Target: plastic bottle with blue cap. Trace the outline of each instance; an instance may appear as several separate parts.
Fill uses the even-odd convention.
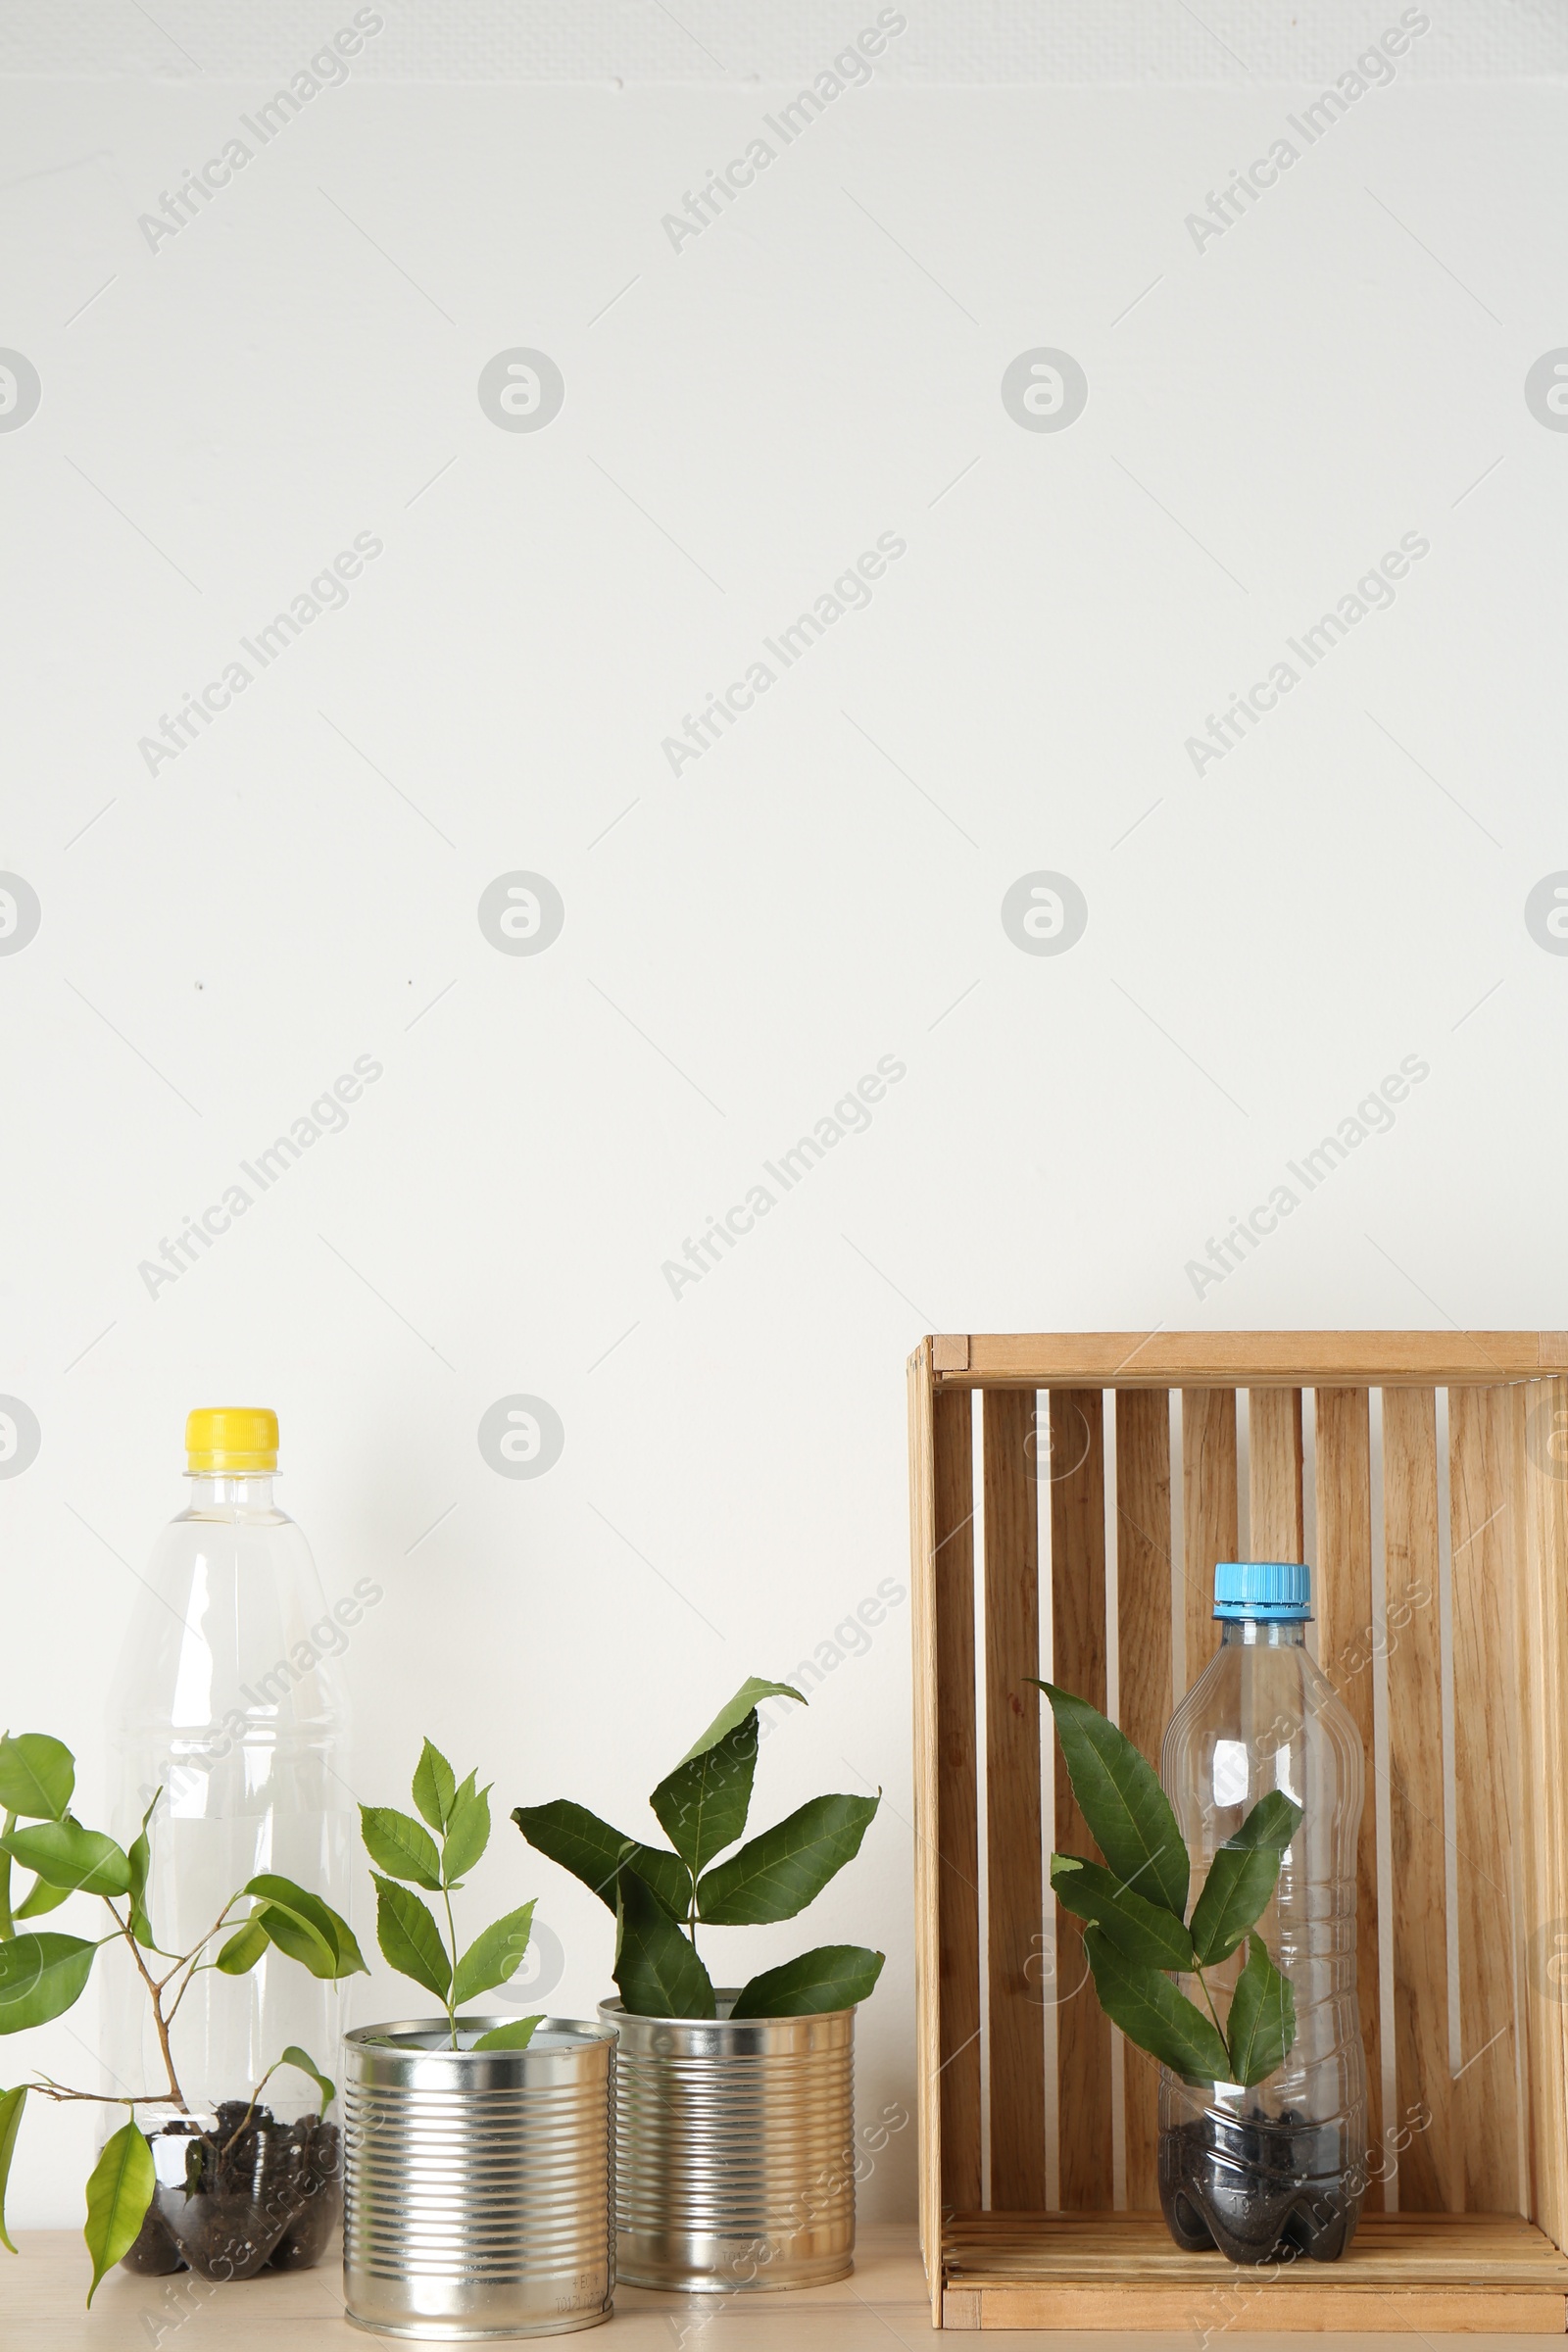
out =
[[[1354,1722],[1305,1644],[1311,1610],[1311,1569],[1298,1561],[1219,1562],[1214,1569],[1214,1615],[1222,1627],[1220,1646],[1176,1711],[1162,1742],[1161,1779],[1188,1843],[1196,1895],[1217,1852],[1260,1798],[1278,1788],[1303,1808],[1301,1822],[1282,1860],[1275,1896],[1257,1927],[1295,1996],[1296,2035],[1282,2065],[1257,2085],[1189,2084],[1160,2070],[1159,2187],[1167,2224],[1178,2243],[1194,2251],[1217,2245],[1235,2262],[1339,2258],[1354,2232],[1368,2176],[1365,2065],[1356,1993],[1355,1866],[1366,1764]],[[1243,1961],[1241,1950],[1208,1977],[1230,1992]]]

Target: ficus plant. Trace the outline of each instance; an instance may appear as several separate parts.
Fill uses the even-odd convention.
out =
[[[68,2011],[84,1991],[99,1950],[122,1942],[145,1988],[167,2081],[161,2088],[130,2094],[73,2089],[44,2075],[0,2093],[0,2243],[15,2253],[4,2224],[4,2192],[27,2095],[127,2108],[126,2122],[107,2140],[87,2182],[85,2239],[94,2269],[88,2304],[106,2273],[127,2253],[140,2233],[157,2185],[153,2157],[135,2110],[148,2105],[169,2106],[195,2120],[178,2080],[171,2036],[183,1997],[200,1973],[244,1976],[271,1946],[322,1981],[337,1981],[367,1968],[348,1924],[323,1901],[284,1877],[262,1873],[233,1892],[202,1938],[180,1953],[162,1947],[146,1900],[152,1861],[149,1827],[162,1789],[156,1793],[128,1849],[79,1823],[70,1809],[74,1789],[74,1757],[62,1741],[44,1734],[6,1735],[0,1744],[0,2034],[48,2024]],[[203,2126],[193,2133],[192,2157],[224,2154],[242,2131],[266,2083],[282,2065],[299,2069],[318,2085],[323,2116],[335,2087],[304,2050],[289,2044],[251,2091],[243,2122],[220,2147]],[[106,1917],[104,1935],[86,1937],[18,1926],[51,1913],[76,1894],[99,1899]],[[13,1901],[12,1865],[31,1873],[33,1882],[20,1900]]]
[[[782,1923],[804,1910],[858,1851],[881,1798],[833,1793],[812,1799],[730,1853],[747,1827],[759,1745],[759,1702],[771,1696],[807,1701],[793,1687],[753,1677],[743,1685],[652,1793],[649,1803],[669,1843],[667,1847],[632,1839],[569,1799],[514,1808],[512,1816],[529,1842],[591,1888],[617,1916],[613,1977],[625,2011],[635,2015],[712,2019],[717,2013],[714,1986],[697,1948],[700,1927]],[[756,1975],[742,1988],[729,2014],[736,2019],[822,2014],[850,2006],[869,1996],[883,1968],[884,1954],[855,1945],[827,1945]]]
[[[528,1950],[534,1900],[498,1919],[460,1953],[450,1901],[486,1851],[491,1834],[489,1788],[478,1789],[474,1771],[459,1784],[446,1757],[425,1738],[411,1788],[419,1819],[393,1808],[361,1806],[362,1836],[371,1862],[377,1900],[377,1940],[388,1965],[434,1994],[446,2011],[451,2048],[459,2048],[460,2007],[510,1980]],[[486,2032],[466,2046],[482,2050],[525,2048],[543,2018],[536,2014]],[[446,1922],[445,1939],[435,1915],[415,1888],[440,1895]]]
[[[1281,2066],[1297,2035],[1294,1994],[1289,1980],[1275,1967],[1257,1924],[1274,1895],[1283,1855],[1302,1818],[1302,1808],[1279,1788],[1265,1793],[1215,1855],[1189,1914],[1190,1856],[1172,1808],[1152,1767],[1129,1740],[1089,1702],[1050,1683],[1038,1682],[1049,1699],[1075,1798],[1104,1862],[1054,1852],[1051,1862],[1052,1887],[1064,1908],[1085,1923],[1084,1943],[1101,2007],[1127,2037],[1188,2082],[1255,2085]],[[1222,2021],[1208,1974],[1237,1954],[1245,1938],[1248,1948]],[[1172,1981],[1174,1974],[1192,1977],[1202,1999],[1201,2008]]]

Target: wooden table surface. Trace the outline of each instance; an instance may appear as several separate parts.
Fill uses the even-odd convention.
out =
[[[342,2320],[339,2271],[333,2258],[310,2274],[270,2275],[238,2285],[213,2286],[189,2278],[136,2278],[117,2270],[103,2283],[90,2313],[81,2308],[90,2272],[78,2233],[22,2231],[14,2260],[0,2249],[0,2352],[361,2352],[375,2339]],[[689,2298],[621,2288],[609,2337],[584,2330],[584,2342],[605,2341],[607,2352],[940,2352],[941,2346],[979,2348],[979,2334],[931,2331],[924,2279],[911,2226],[861,2226],[856,2274],[840,2284],[799,2292]],[[985,2335],[995,2352],[1196,2352],[1193,2334],[1029,2332]],[[1468,2334],[1436,2336],[1338,2335],[1335,2347],[1407,2351],[1416,2340],[1453,2352],[1518,2352],[1519,2336]],[[1274,2352],[1296,2344],[1307,2352],[1312,2336],[1267,2336],[1227,2330],[1208,2352]]]

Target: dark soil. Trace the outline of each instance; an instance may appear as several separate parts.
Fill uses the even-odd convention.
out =
[[[1321,2262],[1339,2260],[1353,2238],[1365,2185],[1365,2171],[1346,2169],[1341,2126],[1310,2126],[1288,2112],[1284,2118],[1231,2121],[1211,2113],[1160,2133],[1158,2161],[1161,2205],[1172,2237],[1186,2251],[1217,2248],[1237,2264],[1257,2265],[1305,2258]]]
[[[263,2106],[248,2112],[248,2101],[227,2101],[216,2109],[216,2131],[207,2133],[179,2119],[166,2125],[160,2137],[182,2136],[186,2139],[184,2185],[159,2183],[139,2235],[122,2262],[132,2272],[157,2276],[187,2269],[210,2280],[245,2279],[264,2269],[305,2270],[318,2262],[341,2212],[339,2129],[313,2115],[285,2127]]]

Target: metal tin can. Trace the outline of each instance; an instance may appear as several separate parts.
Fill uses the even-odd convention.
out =
[[[717,2020],[657,2019],[625,2013],[617,1999],[601,2004],[600,2017],[615,2028],[617,2274],[624,2283],[688,2292],[759,2291],[818,2285],[852,2272],[855,2237],[854,2009],[797,2018],[729,2020],[734,1988],[718,1992]]]
[[[357,2030],[344,2040],[344,2277],[346,2315],[356,2326],[392,2335],[456,2339],[550,2334],[593,2327],[611,2316],[614,2279],[612,2029],[605,2025],[550,2018],[521,2051],[452,2050],[446,2021],[414,2021]],[[465,2043],[515,2017],[466,2018],[458,2030]]]

